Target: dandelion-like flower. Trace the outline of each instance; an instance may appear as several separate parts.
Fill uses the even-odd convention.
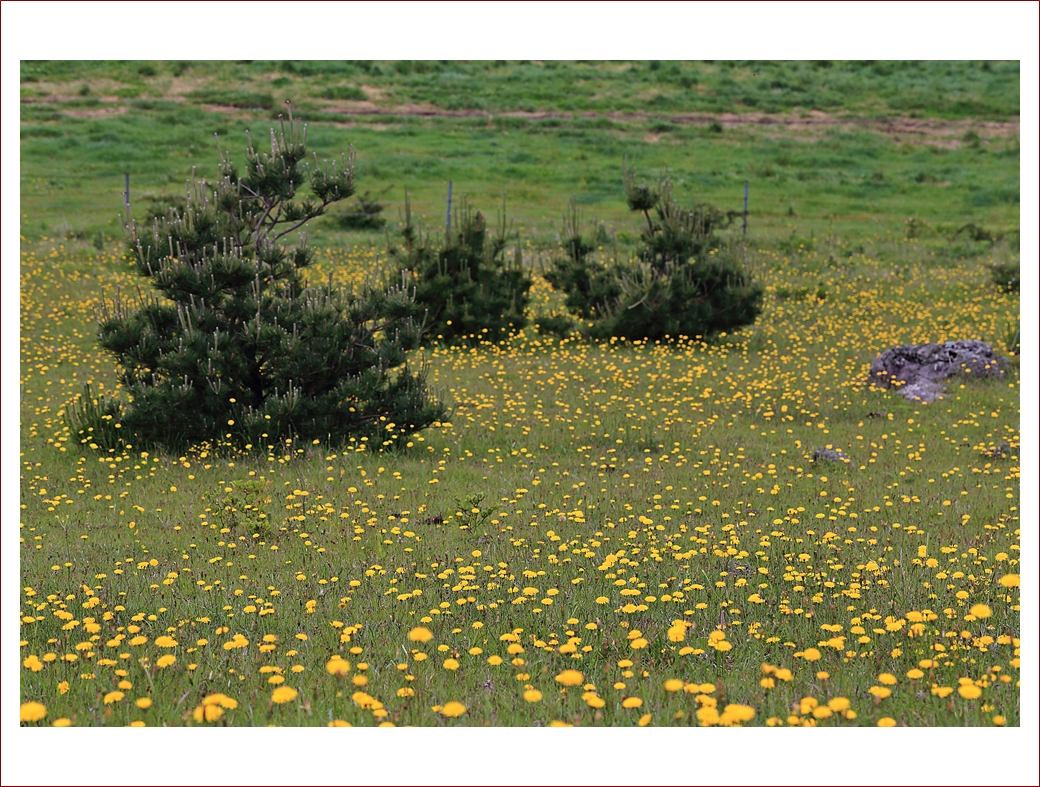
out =
[[[271,701],[276,704],[282,704],[290,702],[296,698],[299,692],[293,687],[281,685],[274,689],[272,693]]]
[[[448,717],[457,717],[463,715],[467,709],[461,702],[455,701],[448,701],[440,710],[441,714]]]
[[[351,667],[350,663],[337,654],[332,656],[325,666],[328,673],[337,677],[346,675],[350,671]]]
[[[411,629],[408,633],[408,639],[413,642],[423,643],[427,642],[433,638],[433,633],[427,628],[422,626],[418,626]]]
[[[45,705],[39,702],[31,701],[20,705],[20,722],[24,722],[35,723],[45,718],[47,713]]]
[[[555,677],[555,680],[562,685],[568,687],[575,687],[583,684],[585,679],[583,673],[577,670],[570,669],[565,670]]]

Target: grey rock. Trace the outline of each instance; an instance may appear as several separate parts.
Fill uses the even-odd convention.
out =
[[[851,461],[847,454],[839,450],[823,447],[825,448],[818,448],[812,453],[811,462],[816,463],[821,461],[832,462],[841,462],[848,463]]]
[[[1000,459],[1005,458],[1011,455],[1011,447],[1009,443],[1005,441],[995,448],[988,450],[982,450],[981,452],[985,457],[993,459]]]
[[[885,388],[896,387],[899,393],[909,401],[931,402],[945,394],[944,381],[959,374],[977,378],[1004,377],[1009,366],[1008,360],[996,354],[990,344],[977,340],[960,340],[941,344],[901,345],[885,350],[872,362],[869,373],[871,382]]]

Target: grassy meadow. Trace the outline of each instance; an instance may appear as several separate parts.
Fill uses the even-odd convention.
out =
[[[75,726],[1015,726],[1020,724],[1020,503],[1019,298],[991,282],[991,265],[1017,260],[1019,216],[1018,69],[1017,63],[222,63],[22,62],[20,688],[22,724]],[[620,186],[623,157],[647,178],[669,172],[679,196],[737,210],[750,180],[749,263],[766,287],[765,310],[755,325],[709,342],[689,337],[670,344],[562,339],[528,328],[497,344],[423,347],[432,386],[452,407],[450,419],[394,448],[285,442],[241,453],[201,444],[181,455],[82,444],[63,417],[88,380],[99,391],[118,391],[118,371],[96,345],[94,313],[105,298],[139,285],[120,247],[123,173],[130,172],[134,211],[181,192],[186,176],[215,174],[218,144],[240,160],[247,128],[259,147],[285,98],[309,124],[309,145],[322,158],[356,147],[360,191],[381,194],[392,229],[406,189],[431,229],[442,227],[447,184],[493,215],[503,200],[535,276],[531,316],[560,313],[563,301],[537,272],[558,246],[560,217],[572,197],[601,230],[603,257],[630,253],[639,235]],[[869,362],[892,345],[980,338],[1012,360],[1006,380],[951,380],[946,398],[923,405],[867,384]],[[320,253],[313,275],[353,286],[380,271],[387,235],[341,230],[333,214],[308,230]],[[812,461],[823,447],[841,450],[847,461]],[[956,231],[967,224],[988,228],[994,241]]]

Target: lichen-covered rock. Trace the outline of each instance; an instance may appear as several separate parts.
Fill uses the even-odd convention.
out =
[[[873,361],[870,368],[870,378],[873,383],[885,388],[896,387],[901,395],[910,401],[931,402],[945,393],[943,382],[949,378],[961,374],[973,377],[1003,377],[1009,365],[1007,359],[997,355],[990,344],[977,340],[959,340],[941,344],[901,345],[886,350]]]

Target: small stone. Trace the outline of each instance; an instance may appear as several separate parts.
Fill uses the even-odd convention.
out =
[[[816,463],[821,461],[832,462],[841,462],[848,463],[852,460],[842,451],[824,447],[825,448],[818,448],[812,453],[811,462]]]
[[[982,454],[988,458],[995,459],[1000,459],[1009,456],[1011,452],[1011,445],[1007,442],[1003,442],[998,446],[991,450],[982,450]]]

